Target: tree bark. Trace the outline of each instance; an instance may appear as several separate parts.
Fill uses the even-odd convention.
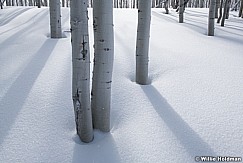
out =
[[[150,32],[151,12],[151,0],[139,0],[138,11],[138,20],[137,33],[136,52],[136,83],[144,85],[150,84],[148,82],[148,65],[149,59],[148,55],[149,51],[149,42]]]
[[[164,6],[165,8],[165,12],[166,10],[165,14],[169,14],[169,9],[168,8],[169,4],[169,0],[165,0]]]
[[[44,0],[44,6],[48,6],[47,0]]]
[[[222,12],[223,4],[224,0],[221,0],[220,5],[219,12],[219,16],[217,20],[217,23],[220,23],[222,16]]]
[[[183,12],[184,14],[184,0],[179,0],[179,23],[183,23],[184,19]]]
[[[111,89],[112,77],[114,54],[114,43],[113,20],[113,0],[93,0],[93,12],[94,44],[94,63],[92,83],[91,103],[93,123],[94,128],[100,130],[104,132],[110,132],[110,119],[111,97]]]
[[[204,1],[203,0],[199,0],[199,7],[202,8],[204,7]]]
[[[228,0],[227,6],[226,9],[226,15],[225,19],[228,19],[229,17],[230,6],[231,0]]]
[[[70,13],[71,13],[70,17],[72,45],[72,95],[74,110],[77,133],[82,141],[87,143],[93,141],[93,132],[92,117],[90,97],[90,52],[89,45],[88,22],[88,12],[87,8],[88,2],[87,0],[72,0],[71,3]]]
[[[230,0],[225,0],[224,9],[222,18],[221,22],[221,26],[224,26],[225,21],[227,12],[227,8],[228,2]]]
[[[215,14],[215,18],[218,18],[219,17],[218,10],[220,6],[220,0],[216,0]]]
[[[33,6],[33,0],[29,0],[29,6]]]
[[[40,8],[41,8],[41,0],[37,0],[36,3],[37,7]],[[51,3],[51,2],[50,1],[50,3]]]
[[[60,38],[62,37],[61,22],[61,17],[60,4],[60,0],[51,0],[49,1],[50,15],[50,24],[51,34],[51,38]]]
[[[239,11],[239,15],[237,16],[242,17],[243,17],[243,13],[242,15],[243,11],[243,0],[241,0],[241,3]]]
[[[214,32],[215,18],[215,12],[216,4],[216,0],[210,0],[209,12],[208,25],[208,36],[214,36]]]

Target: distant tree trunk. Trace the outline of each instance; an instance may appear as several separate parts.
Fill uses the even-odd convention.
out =
[[[0,0],[1,9],[3,9],[3,4],[2,0]]]
[[[21,6],[23,6],[23,0],[19,0],[20,7]]]
[[[179,0],[179,23],[183,23],[184,17],[183,18],[184,8],[184,0]]]
[[[44,6],[48,6],[47,0],[44,0]]]
[[[188,7],[190,7],[191,9],[192,5],[192,0],[189,0],[188,3]]]
[[[231,8],[231,11],[237,11],[238,6],[241,0],[235,0],[235,2]]]
[[[242,15],[243,11],[243,0],[241,0],[241,3],[239,11],[239,15],[237,16],[242,17],[243,17],[243,13]]]
[[[169,0],[165,0],[165,1],[164,5],[165,9],[166,12],[164,13],[169,14],[169,9],[168,8],[169,4]]]
[[[50,17],[50,24],[51,34],[51,38],[60,38],[62,37],[61,22],[61,17],[60,4],[60,0],[51,0],[49,1]]]
[[[227,12],[228,1],[230,0],[225,0],[224,8],[223,15],[221,22],[221,26],[224,26],[225,21]]]
[[[150,32],[151,12],[151,0],[139,0],[138,13],[138,20],[137,33],[136,52],[136,83],[144,85],[147,85],[148,83],[148,65],[149,59],[148,55],[149,51],[149,42]]]
[[[208,36],[214,36],[214,32],[215,18],[215,12],[216,4],[216,0],[210,0],[209,12],[208,25]]]
[[[37,7],[40,8],[41,8],[41,0],[37,0],[36,3]],[[49,0],[51,1],[53,0]],[[54,1],[55,1],[56,0],[54,0]]]
[[[100,130],[104,132],[110,132],[110,119],[111,97],[111,89],[112,77],[114,54],[114,43],[113,20],[113,0],[93,0],[93,11],[94,43],[94,63],[92,84],[91,103],[93,123],[94,128]]]
[[[223,4],[224,0],[221,0],[220,2],[219,15],[218,20],[217,18],[217,23],[220,23],[222,16],[222,12]]]
[[[73,74],[72,77],[72,94],[73,102],[75,117],[76,127],[77,133],[82,141],[87,143],[93,141],[93,132],[92,117],[90,97],[90,54],[89,45],[88,22],[88,9],[87,11],[88,1],[86,0],[72,0],[71,3],[70,13],[71,18],[70,25],[71,23],[72,57]]]
[[[171,5],[173,9],[176,9],[175,0],[171,0]]]
[[[218,11],[220,4],[220,0],[216,0],[215,14],[215,18],[218,18]]]
[[[62,7],[65,7],[65,0],[62,0]]]
[[[66,7],[69,7],[69,1],[71,0],[66,0]]]
[[[195,0],[194,3],[194,7],[197,8],[198,8],[199,4],[199,0]]]
[[[155,6],[155,0],[152,0],[152,8],[156,7]]]
[[[29,6],[33,6],[33,0],[29,0]]]
[[[229,17],[230,6],[231,0],[228,0],[227,6],[226,9],[226,19],[230,18]]]
[[[202,8],[204,7],[204,1],[203,0],[199,0],[199,7]]]

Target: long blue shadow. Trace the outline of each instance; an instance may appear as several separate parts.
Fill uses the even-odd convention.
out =
[[[187,124],[170,105],[167,101],[152,85],[147,85],[149,86],[141,86],[142,89],[149,100],[158,114],[163,120],[173,133],[179,141],[180,142],[182,146],[184,146],[188,153],[192,158],[193,161],[195,156],[216,156],[216,155],[212,148]]]
[[[18,17],[22,14],[32,8],[26,7],[27,8],[20,7],[18,8],[17,8],[11,12],[12,13],[6,15],[2,18],[0,22],[0,26],[2,26],[8,23],[14,19]]]
[[[25,101],[28,96],[35,81],[38,77],[41,72],[58,41],[59,40],[54,40],[48,39],[40,48],[36,53],[28,64],[24,69],[21,74],[20,74],[4,96],[0,102],[0,144],[2,144],[6,136],[8,135],[9,131],[14,123],[16,118],[23,107]]]

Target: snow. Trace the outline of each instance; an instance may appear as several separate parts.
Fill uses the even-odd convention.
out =
[[[16,7],[10,7],[0,10],[0,118],[0,163],[7,163],[61,163],[76,162],[109,163],[120,162],[124,163],[139,162],[170,163],[195,162],[195,156],[222,156],[243,157],[243,118],[243,57],[242,53],[243,41],[243,20],[237,17],[237,12],[231,12],[229,20],[226,20],[225,27],[215,24],[215,37],[207,36],[207,9],[186,9],[185,16],[185,24],[178,23],[178,14],[171,9],[167,16],[162,9],[153,9],[151,26],[149,74],[152,84],[145,86],[137,85],[134,81],[137,14],[137,10],[127,9],[114,9],[115,49],[115,57],[113,74],[111,123],[112,127],[111,133],[102,133],[96,130],[94,141],[89,144],[81,143],[75,131],[74,116],[71,97],[71,51],[69,27],[69,9],[62,8],[62,17],[63,29],[65,38],[59,39],[49,39],[49,14],[48,8]],[[90,25],[90,41],[93,42],[92,23],[92,13],[89,9]]]

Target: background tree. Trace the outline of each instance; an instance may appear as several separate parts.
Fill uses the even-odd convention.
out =
[[[243,18],[243,13],[242,15],[243,11],[243,0],[241,0],[241,3],[239,11],[239,15],[238,16]]]
[[[151,18],[151,0],[139,0],[138,11],[138,20],[137,33],[136,52],[136,82],[139,84],[145,85],[148,84],[148,65],[149,59],[148,55],[149,49],[150,26]]]
[[[219,16],[217,20],[217,23],[220,23],[222,16],[222,12],[223,4],[224,0],[221,0],[220,3],[219,12]]]
[[[221,22],[221,26],[224,26],[225,20],[227,16],[227,12],[228,4],[229,0],[225,0],[224,5],[224,7],[223,14]]]
[[[215,14],[215,18],[218,18],[218,10],[220,6],[220,0],[216,0]]]
[[[50,26],[51,34],[51,38],[60,38],[62,37],[61,20],[60,2],[60,1],[61,0],[51,0],[49,1],[50,17]]]
[[[1,9],[3,9],[3,5],[4,1],[2,3],[2,0],[0,0]]]
[[[87,9],[88,1],[86,0],[71,0],[71,7],[70,11],[71,15],[71,27],[72,49],[72,95],[74,110],[77,133],[82,141],[87,143],[93,141],[93,133],[92,116],[90,98],[90,54],[89,45],[88,22],[88,13]]]
[[[43,6],[48,6],[47,0],[44,0],[43,2]]]
[[[214,36],[214,32],[215,18],[215,12],[216,4],[216,0],[210,0],[209,12],[208,25],[208,36]]]
[[[93,123],[94,128],[99,129],[105,132],[110,132],[110,119],[111,91],[112,75],[114,55],[114,43],[113,20],[113,0],[93,0],[93,11],[94,43],[94,63],[92,84],[91,103]]]
[[[39,8],[41,8],[41,0],[36,0],[36,6]],[[53,0],[49,0],[51,1]]]
[[[184,11],[184,0],[179,0],[179,23],[183,23],[184,19],[184,15],[183,17]]]

